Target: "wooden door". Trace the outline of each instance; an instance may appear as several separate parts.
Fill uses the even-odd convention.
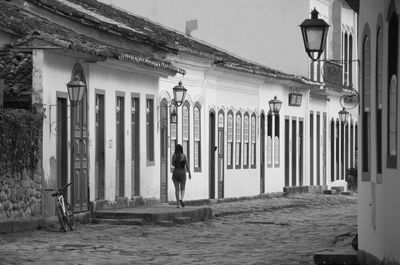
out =
[[[299,185],[302,186],[303,186],[304,182],[303,169],[304,171],[304,122],[301,118],[299,121],[299,162]]]
[[[218,115],[218,198],[224,198],[224,146],[224,115],[221,111]]]
[[[88,138],[87,99],[87,93],[85,90],[81,102],[76,106],[71,108],[71,130],[72,144],[71,152],[72,180],[73,186],[72,193],[74,210],[77,212],[82,211],[87,211],[89,208],[89,195],[88,191],[89,187],[88,170],[89,165],[88,152]]]
[[[212,112],[210,112],[209,119],[209,171],[209,198],[214,200],[215,196],[215,146],[216,148],[215,141],[215,114]]]
[[[95,170],[95,199],[100,200],[105,198],[105,177],[104,179],[105,174],[104,169],[105,171],[105,145],[104,130],[105,126],[104,105],[104,94],[96,94],[96,125],[96,130],[95,134],[96,138],[96,143],[95,147],[96,151],[95,158],[96,165]]]
[[[139,132],[140,124],[139,113],[139,96],[135,97],[132,97],[131,102],[131,146],[131,177],[132,189],[131,194],[135,196],[139,196],[140,194],[140,139]]]
[[[168,128],[168,103],[164,98],[161,102],[160,106],[160,202],[168,202],[168,134],[167,136]]]
[[[125,154],[124,149],[125,151],[124,130],[125,130],[124,125],[124,98],[122,94],[116,97],[116,175],[115,179],[116,191],[116,197],[124,197],[125,191]]]
[[[261,113],[260,126],[260,193],[265,193],[265,114],[263,113]]]
[[[289,135],[290,137],[289,130],[290,122],[288,117],[285,117],[285,155],[284,153],[285,161],[285,183],[285,187],[290,186],[290,178],[289,180],[290,174],[289,167],[290,163],[289,158],[290,160],[290,154],[289,152],[290,148]]]
[[[56,131],[57,135],[57,163],[58,183],[58,187],[62,187],[68,183],[68,150],[67,141],[68,143],[67,128],[67,94],[66,97],[57,97],[57,127]],[[68,192],[64,189],[63,194],[64,198],[68,201]]]

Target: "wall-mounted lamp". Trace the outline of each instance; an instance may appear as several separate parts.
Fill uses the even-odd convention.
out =
[[[279,114],[280,108],[281,110],[282,102],[283,101],[278,100],[276,95],[275,97],[274,95],[274,99],[270,100],[269,102],[270,112],[275,114]]]
[[[72,106],[77,106],[81,100],[85,91],[86,85],[82,80],[81,82],[79,75],[76,75],[74,80],[71,80],[71,81],[67,83],[67,88],[70,101]]]
[[[181,106],[185,100],[187,89],[183,86],[181,81],[179,81],[178,85],[174,86],[173,89],[174,98],[172,99],[170,104],[162,104],[157,108],[167,108],[169,109],[170,117],[170,123],[172,124],[176,124],[177,122],[177,108]],[[167,121],[164,119],[160,119],[157,124],[163,123],[163,124]]]
[[[303,38],[305,49],[309,57],[314,61],[318,60],[324,50],[325,45],[329,26],[323,19],[319,19],[318,16],[319,12],[315,9],[311,12],[311,19],[305,19],[300,26]]]
[[[338,115],[339,113],[339,118],[342,123],[346,123],[348,120],[349,112],[343,107],[344,108],[340,111],[339,111]]]
[[[177,107],[180,107],[183,103],[186,95],[187,89],[183,86],[181,81],[179,81],[178,85],[174,86],[173,89],[174,98],[174,102]]]
[[[340,99],[340,103],[343,109],[339,113],[340,119],[346,121],[348,117],[348,113],[345,109],[352,109],[358,106],[359,100],[359,92],[353,88],[350,79],[349,85],[344,85],[342,78],[343,74],[340,64],[348,64],[354,62],[359,62],[359,60],[320,60],[324,62],[324,71],[321,72],[324,80],[325,81],[337,86],[343,87],[343,91],[344,93]],[[315,9],[311,12],[311,19],[305,19],[300,26],[303,38],[305,49],[308,55],[313,61],[317,61],[324,51],[329,26],[323,19],[319,19],[318,16],[319,12]],[[327,75],[325,79],[325,71]]]

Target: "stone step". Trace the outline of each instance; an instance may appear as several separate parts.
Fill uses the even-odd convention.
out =
[[[352,249],[345,249],[341,250],[337,250],[330,252],[323,252],[315,253],[314,256],[314,261],[316,265],[340,265],[344,264],[349,265],[358,265],[357,252]]]
[[[177,217],[179,218],[175,218],[174,221],[175,223],[180,224],[186,224],[191,222],[192,221],[190,217]]]
[[[100,210],[93,212],[92,217],[94,219],[126,220],[133,219],[141,219],[146,224],[150,224],[171,225],[167,222],[172,222],[178,224],[183,224],[189,222],[194,222],[201,221],[212,218],[213,215],[211,207],[193,207],[189,206],[182,208],[177,208],[174,206],[166,205],[162,205],[164,206],[159,206],[128,208],[108,209]]]
[[[121,225],[128,225],[141,226],[145,224],[144,220],[142,219],[111,219],[95,218],[91,218],[91,223],[98,224],[102,224]]]

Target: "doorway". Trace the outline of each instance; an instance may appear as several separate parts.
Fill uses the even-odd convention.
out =
[[[140,139],[139,130],[140,126],[139,99],[139,95],[132,95],[131,100],[131,146],[131,187],[131,194],[135,196],[140,196],[140,160],[139,162],[140,154]]]
[[[160,202],[167,202],[168,200],[168,144],[168,134],[167,136],[168,128],[168,104],[166,100],[167,99],[163,99],[160,104]]]
[[[88,170],[89,166],[88,149],[89,140],[88,129],[88,116],[87,111],[88,107],[87,100],[87,90],[85,90],[81,100],[78,105],[71,108],[71,163],[72,199],[73,207],[75,212],[88,211],[89,209],[89,185]],[[80,64],[75,64],[72,77],[79,76],[81,81],[86,82],[83,70]]]
[[[265,116],[264,112],[261,113],[260,126],[260,172],[260,193],[265,193]]]
[[[215,196],[215,146],[215,114],[214,112],[210,112],[209,117],[209,167],[209,198],[214,200]]]

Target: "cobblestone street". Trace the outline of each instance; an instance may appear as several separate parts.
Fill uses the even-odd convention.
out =
[[[356,197],[339,195],[321,195],[305,194],[287,197],[257,200],[248,200],[229,203],[213,204],[212,208],[217,217],[208,221],[170,227],[154,226],[93,225],[89,224],[77,226],[76,231],[66,233],[55,231],[38,230],[38,231],[0,235],[0,264],[282,264],[286,265],[297,264],[313,264],[313,254],[318,251],[331,250],[341,244],[349,244],[349,236],[341,242],[335,242],[341,240],[340,235],[348,235],[355,232],[357,220]]]

